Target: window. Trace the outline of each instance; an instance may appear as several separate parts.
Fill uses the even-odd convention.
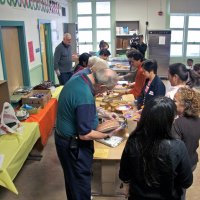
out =
[[[200,55],[200,16],[196,16],[187,14],[188,15],[181,15],[183,16],[177,15],[171,15],[170,18],[170,27],[172,31],[171,40],[171,50],[170,55],[173,57],[199,57]]]
[[[77,11],[78,15],[81,14],[92,14],[92,11],[91,2],[79,2],[77,5]]]
[[[80,54],[84,52],[90,52],[88,51],[97,52],[99,49],[99,41],[104,40],[109,43],[110,48],[108,49],[111,49],[111,35],[113,30],[111,28],[111,7],[112,1],[110,0],[87,0],[87,2],[84,2],[80,0],[78,0],[74,3],[76,4],[77,12],[77,16],[79,39],[79,52]]]

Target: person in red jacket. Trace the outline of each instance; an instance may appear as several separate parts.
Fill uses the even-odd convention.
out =
[[[136,68],[137,68],[136,76],[135,78],[135,82],[132,83],[132,88],[129,93],[133,94],[136,100],[140,95],[141,93],[145,83],[146,78],[144,74],[143,75],[143,70],[142,66],[143,60],[144,59],[143,56],[139,51],[135,50],[130,50],[132,51],[127,52],[127,56],[129,61],[130,66]]]

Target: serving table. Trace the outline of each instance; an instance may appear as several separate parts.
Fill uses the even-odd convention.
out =
[[[38,123],[34,122],[32,123],[22,122],[23,130],[21,133],[7,134],[0,136],[0,154],[2,158],[2,161],[0,171],[0,185],[8,189],[16,194],[18,194],[17,188],[15,186],[13,181],[17,174],[20,170],[28,155],[32,149],[34,145],[40,136],[40,132],[39,128]]]
[[[119,136],[125,137],[124,141],[118,146],[113,148],[100,143],[95,141],[94,144],[95,153],[94,154],[94,165],[99,163],[100,167],[96,170],[100,170],[100,188],[98,191],[94,191],[92,195],[111,196],[115,196],[122,195],[117,191],[119,191],[117,187],[119,187],[118,183],[119,181],[118,175],[119,165],[122,153],[126,143],[128,135],[134,130],[138,122],[134,121],[128,121],[128,127],[124,130],[118,133],[118,137]]]
[[[25,122],[37,122],[39,125],[40,132],[41,138],[41,143],[44,147],[46,145],[48,138],[51,133],[52,129],[54,128],[55,124],[57,109],[57,99],[53,98],[45,105],[45,107],[44,108],[40,110],[37,114],[31,114],[29,118],[25,120],[27,121]]]

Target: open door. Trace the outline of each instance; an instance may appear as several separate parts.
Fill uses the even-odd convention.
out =
[[[40,24],[40,42],[41,50],[42,64],[43,76],[43,80],[45,81],[49,80],[48,75],[47,63],[46,48],[45,33],[45,26],[44,24]]]
[[[19,40],[18,31],[17,27],[2,27],[1,30],[3,43],[4,55],[6,68],[8,85],[10,95],[12,94],[14,90],[20,86],[23,86],[24,84],[22,73],[22,69],[20,53]]]
[[[46,20],[38,20],[39,30],[40,42],[41,54],[42,66],[43,76],[43,80],[50,80],[54,82],[55,81],[53,63],[53,59],[52,44],[51,29],[51,25],[50,21]]]

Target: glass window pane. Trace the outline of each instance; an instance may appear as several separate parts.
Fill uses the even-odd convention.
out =
[[[187,42],[200,42],[200,31],[188,31],[188,38]]]
[[[184,26],[184,16],[170,16],[170,28],[183,28]]]
[[[200,16],[189,16],[189,22],[188,27],[191,28],[200,28]]]
[[[97,40],[98,44],[101,40],[103,40],[107,42],[111,42],[111,34],[110,30],[106,31],[97,31]]]
[[[78,14],[92,14],[91,2],[81,2],[80,4],[80,1],[77,5],[77,10]]]
[[[182,56],[183,52],[182,54],[182,44],[171,44],[170,55],[171,56]]]
[[[178,31],[172,30],[171,38],[171,42],[183,42],[183,31]]]
[[[109,14],[110,12],[110,2],[97,2],[96,5],[96,14]]]
[[[89,53],[89,51],[93,51],[92,45],[91,44],[89,45],[80,44],[79,47],[79,54],[81,54],[85,52]]]
[[[79,31],[79,42],[92,42],[93,41],[92,38],[92,31]]]
[[[78,27],[79,29],[84,28],[92,28],[92,17],[78,17]]]
[[[110,28],[110,16],[99,16],[97,17],[96,18],[97,28]]]
[[[187,45],[187,51],[186,56],[191,57],[193,57],[200,56],[200,45]]]

